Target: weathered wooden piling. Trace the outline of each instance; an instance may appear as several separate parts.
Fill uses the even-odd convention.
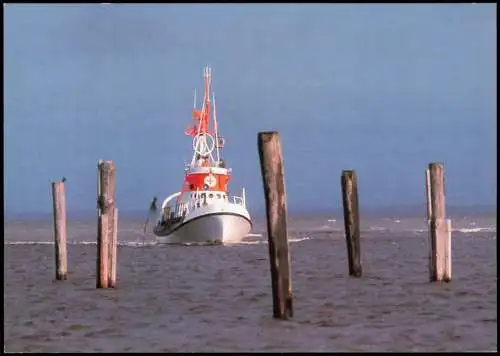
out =
[[[97,277],[96,288],[108,288],[109,280],[108,281],[109,267],[109,243],[107,229],[109,218],[108,214],[100,214],[98,218],[98,227],[97,258]]]
[[[447,282],[451,281],[452,275],[452,245],[451,234],[452,232],[451,219],[446,219],[446,232],[445,239],[446,237],[445,260],[445,269],[444,278]]]
[[[430,170],[428,169],[426,169],[426,188],[427,208],[427,219],[429,223],[430,221],[430,220],[432,216],[432,212],[431,195],[431,185]]]
[[[266,206],[268,241],[272,284],[273,302],[273,317],[280,319],[288,319],[293,317],[291,274],[288,245],[286,207],[286,196],[284,180],[284,171],[279,132],[260,132],[258,135],[258,147]]]
[[[115,164],[111,161],[104,161],[100,160],[98,166],[98,222],[97,263],[96,284],[97,288],[108,288],[110,285],[110,274],[112,270],[110,263],[112,259],[116,264],[116,254],[111,259],[111,255],[117,251],[111,245],[113,239],[115,222]]]
[[[53,208],[54,233],[55,239],[54,243],[55,249],[55,270],[56,280],[67,280],[67,232],[66,215],[65,192],[65,188],[63,180],[58,182],[52,182]]]
[[[430,170],[426,168],[425,174],[426,172],[426,188],[427,216],[428,238],[428,244],[429,248],[428,257],[428,267],[429,279],[432,280],[433,278],[433,269],[432,248],[431,225],[432,212],[431,195],[431,185]]]
[[[429,231],[429,275],[430,281],[443,281],[447,282],[451,281],[451,221],[446,218],[445,199],[444,176],[444,168],[442,164],[438,163],[430,163],[426,172],[427,202],[427,208]]]
[[[343,202],[344,222],[347,248],[349,275],[356,277],[361,277],[362,275],[361,257],[360,246],[360,233],[359,210],[359,206],[356,174],[354,170],[344,170],[341,175],[342,197]]]
[[[118,222],[118,209],[114,208],[114,224],[111,237],[110,246],[110,252],[109,250],[110,255],[109,278],[109,287],[114,288],[116,284],[117,266],[117,244]]]

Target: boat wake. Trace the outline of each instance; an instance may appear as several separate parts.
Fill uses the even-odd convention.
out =
[[[123,241],[118,241],[118,246],[127,247],[141,247],[164,246],[172,245],[176,246],[206,246],[221,245],[220,243],[206,242],[196,242],[171,244],[159,243],[156,240],[144,239],[139,240]],[[319,231],[314,229],[301,232],[296,231],[292,233],[293,237],[288,240],[291,244],[308,240],[322,240],[322,232],[324,236],[325,231]],[[247,245],[268,244],[267,235],[260,233],[249,233],[241,241],[233,243],[225,243],[224,245],[232,246],[239,245]],[[458,233],[457,237],[465,235],[461,234],[489,233],[494,233],[491,239],[496,240],[496,226],[490,226],[488,227],[458,228],[452,230],[454,234]],[[31,246],[54,245],[54,241],[4,241],[4,245],[9,246],[24,245]],[[378,226],[374,226],[369,229],[363,231],[375,232],[400,233],[406,231],[421,234],[427,233],[427,229],[410,229],[402,231],[394,231],[390,229],[384,229]],[[70,240],[67,245],[97,245],[96,241],[80,241]],[[330,231],[330,233],[334,232],[338,232],[342,235],[344,231]],[[316,234],[319,236],[311,236]]]
[[[152,246],[157,245],[157,241],[119,241],[117,246],[131,247],[135,247]],[[4,244],[7,245],[29,245],[33,246],[42,245],[54,245],[54,241],[5,241]],[[97,245],[97,241],[68,241],[68,245]]]
[[[493,227],[475,228],[464,228],[452,229],[452,231],[460,232],[465,233],[485,232],[496,232],[497,230],[496,226],[491,226]]]
[[[252,237],[262,237],[263,235],[259,233],[250,233],[246,235],[245,238]]]
[[[247,245],[264,244],[268,244],[268,240],[266,239],[261,239],[263,240],[243,241],[236,243],[239,245]],[[302,236],[304,237],[300,237],[288,239],[288,242],[291,243],[299,242],[304,241],[312,239],[311,238],[307,236]]]
[[[117,246],[128,247],[141,247],[164,246],[207,246],[222,245],[219,243],[205,242],[173,243],[169,244],[159,243],[156,241],[147,240],[149,241],[119,241]],[[31,246],[54,245],[54,241],[6,241],[4,245],[9,245],[13,246],[20,245]],[[223,245],[244,245],[265,244],[269,241],[262,239],[257,240],[244,240],[239,242]],[[97,245],[96,241],[68,241],[68,245]],[[305,236],[296,238],[288,239],[291,243],[309,240],[311,237]],[[248,237],[262,237],[262,234],[249,234]]]

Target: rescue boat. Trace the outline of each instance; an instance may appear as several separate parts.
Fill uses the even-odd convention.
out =
[[[246,207],[245,191],[243,187],[240,196],[229,195],[229,185],[232,171],[220,156],[226,140],[219,135],[217,123],[215,99],[214,93],[210,98],[211,82],[211,68],[204,67],[204,95],[201,109],[197,109],[196,100],[196,90],[194,96],[193,123],[184,133],[192,138],[192,145],[193,153],[191,162],[185,166],[183,185],[180,190],[166,197],[157,212],[156,223],[153,229],[158,243],[213,243],[217,244],[236,243],[240,241],[251,231],[252,223],[250,215]]]

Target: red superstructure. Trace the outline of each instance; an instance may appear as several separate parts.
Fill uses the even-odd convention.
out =
[[[201,108],[196,108],[196,93],[195,96],[195,105],[192,116],[194,121],[192,125],[185,130],[186,135],[193,137],[193,154],[192,161],[186,169],[183,186],[178,200],[186,200],[186,193],[195,192],[217,192],[227,194],[230,177],[230,169],[225,168],[225,162],[220,159],[220,151],[224,145],[224,139],[219,136],[218,132],[215,105],[215,98],[210,99],[211,79],[211,69],[206,67],[204,71],[204,94]]]

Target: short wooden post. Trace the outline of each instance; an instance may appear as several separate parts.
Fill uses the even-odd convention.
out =
[[[342,197],[343,202],[344,220],[345,231],[347,247],[349,275],[356,277],[361,277],[362,275],[361,257],[360,246],[360,233],[359,210],[359,206],[357,186],[357,178],[354,170],[344,170],[341,175]]]
[[[291,272],[289,257],[287,229],[286,204],[286,196],[284,180],[284,171],[279,132],[260,132],[258,135],[258,147],[266,206],[268,240],[273,299],[273,317],[279,319],[289,319],[293,317]]]
[[[55,270],[56,280],[67,280],[67,232],[66,215],[65,192],[64,181],[60,181],[58,182],[52,182],[53,208],[54,233],[55,239],[54,246],[55,244]]]
[[[110,245],[112,239],[114,227],[114,209],[115,205],[114,200],[115,184],[114,180],[115,176],[115,164],[111,161],[104,161],[100,160],[98,166],[98,236],[97,271],[96,275],[97,279],[96,284],[97,288],[108,288],[110,276],[110,254],[113,250]]]
[[[117,243],[118,221],[118,209],[114,208],[114,224],[112,233],[111,237],[110,250],[110,258],[109,279],[109,287],[114,288],[116,284],[117,264]]]
[[[428,170],[430,194],[427,194],[428,198],[427,206],[428,214],[430,214],[430,235],[430,244],[429,248],[430,258],[429,271],[430,281],[442,281],[449,282],[451,279],[451,220],[449,223],[446,218],[445,205],[444,172],[443,164],[437,163],[431,163]]]

